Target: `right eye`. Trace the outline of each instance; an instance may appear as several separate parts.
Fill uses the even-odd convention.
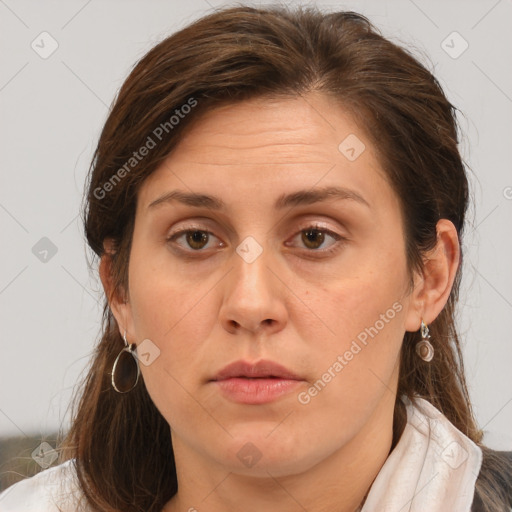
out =
[[[195,228],[189,228],[187,229],[180,230],[172,234],[167,237],[167,242],[177,245],[179,250],[185,252],[206,252],[202,249],[208,249],[208,243],[212,238],[217,238],[214,234],[209,231]],[[223,241],[218,246],[224,246]]]

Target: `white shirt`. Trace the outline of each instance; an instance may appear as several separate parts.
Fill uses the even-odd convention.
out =
[[[407,409],[407,423],[399,441],[385,462],[373,483],[361,512],[460,512],[470,512],[474,494],[475,483],[482,464],[482,450],[459,430],[437,409],[424,399],[416,398],[412,404],[404,395],[403,399]],[[81,509],[78,505],[81,494],[77,483],[73,460],[41,472],[35,476],[13,485],[0,495],[0,512],[59,512],[59,506],[61,512],[89,512],[86,506]]]

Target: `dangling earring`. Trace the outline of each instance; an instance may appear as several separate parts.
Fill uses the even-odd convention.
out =
[[[116,358],[112,367],[111,382],[114,389],[119,393],[126,393],[132,390],[137,385],[139,377],[140,371],[137,357],[134,352],[136,348],[136,344],[128,344],[126,337],[126,329],[123,336],[125,345]]]
[[[431,338],[428,327],[422,320],[421,323],[421,335],[422,339],[416,345],[416,352],[421,359],[427,362],[429,362],[433,359],[434,355],[434,349],[432,345],[429,340]]]

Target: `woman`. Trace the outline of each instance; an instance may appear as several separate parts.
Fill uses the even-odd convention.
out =
[[[198,511],[413,511],[510,511],[510,457],[483,447],[468,395],[454,315],[460,278],[461,241],[469,190],[457,143],[455,112],[433,75],[405,51],[382,37],[363,16],[349,12],[325,14],[312,9],[289,10],[240,7],[219,11],[196,22],[157,45],[137,64],[121,89],[102,132],[91,169],[85,213],[85,229],[89,245],[100,258],[99,271],[106,294],[103,335],[95,353],[62,454],[62,464],[10,488],[0,499],[1,510]]]

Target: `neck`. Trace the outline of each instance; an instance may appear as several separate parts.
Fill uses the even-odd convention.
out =
[[[187,512],[196,510],[203,512],[238,512],[241,507],[248,512],[257,512],[264,510],[270,512],[295,512],[302,509],[311,512],[325,512],[335,510],[339,512],[356,512],[363,503],[372,484],[393,447],[393,426],[394,396],[382,401],[364,426],[351,441],[305,472],[298,474],[275,477],[270,470],[267,477],[253,477],[234,473],[219,466],[215,467],[191,452],[189,448],[173,440],[178,477],[179,491],[166,505],[163,512]]]

